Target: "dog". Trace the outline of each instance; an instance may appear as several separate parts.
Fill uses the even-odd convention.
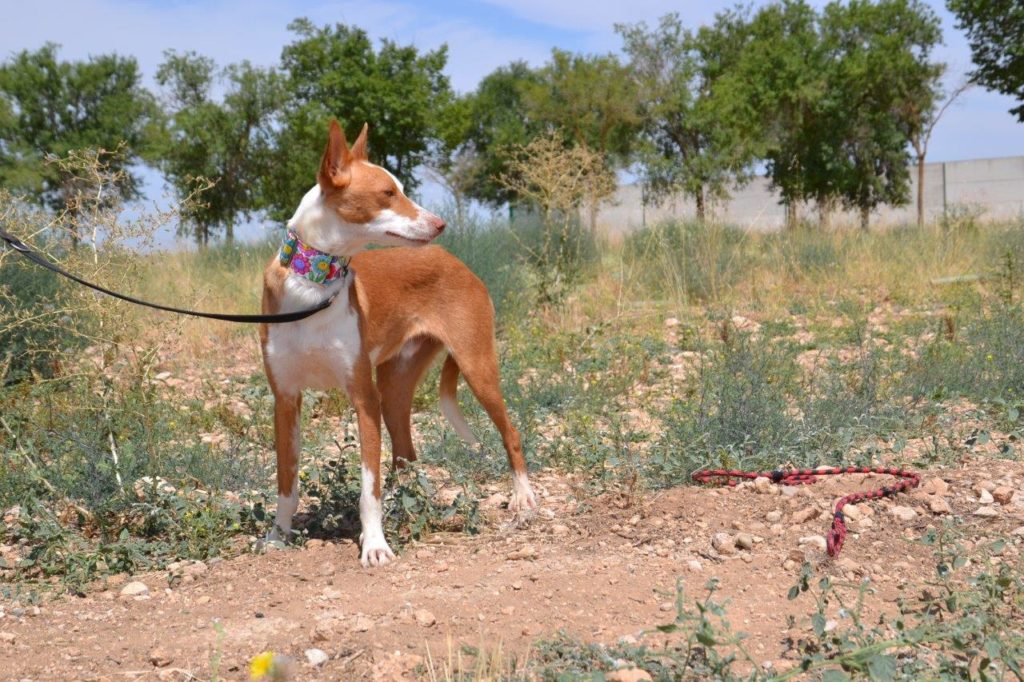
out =
[[[260,339],[265,369],[273,395],[278,502],[272,539],[288,539],[297,505],[302,389],[343,389],[348,396],[357,416],[361,458],[360,561],[364,567],[385,565],[395,557],[383,534],[381,494],[381,416],[392,441],[392,466],[417,459],[411,437],[411,411],[415,388],[440,352],[446,350],[439,386],[441,411],[462,439],[471,445],[477,442],[458,406],[456,391],[460,372],[500,433],[512,472],[513,491],[508,508],[517,513],[538,505],[529,483],[519,435],[511,423],[500,388],[494,329],[494,308],[484,284],[457,258],[430,242],[444,231],[445,221],[408,199],[401,184],[389,171],[368,161],[366,124],[350,149],[337,120],[331,122],[315,186],[304,196],[288,225],[288,238],[264,272],[263,313],[282,313],[311,307],[334,295],[331,306],[299,322],[260,325]],[[396,247],[358,253],[368,244]]]

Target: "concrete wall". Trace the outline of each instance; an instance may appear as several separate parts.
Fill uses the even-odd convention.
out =
[[[945,212],[969,210],[988,220],[1004,220],[1024,217],[1024,156],[925,164],[925,220],[939,220]],[[695,216],[695,205],[691,199],[678,197],[659,206],[644,206],[640,185],[622,185],[611,200],[602,206],[597,218],[598,228],[614,236],[641,226],[672,218],[691,218]],[[778,194],[770,190],[767,178],[757,177],[752,182],[732,192],[731,198],[712,207],[715,220],[759,231],[779,230],[785,222],[785,210],[779,203]],[[872,226],[888,226],[916,222],[917,169],[914,165],[911,170],[911,202],[901,207],[883,207],[871,215]],[[859,225],[859,215],[854,212],[836,211],[831,218],[832,225]],[[817,220],[817,206],[800,206],[800,214]]]

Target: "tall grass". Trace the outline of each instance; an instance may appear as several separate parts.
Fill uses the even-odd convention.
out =
[[[919,228],[910,226],[869,233],[858,230],[824,232],[806,227],[774,233],[747,233],[733,227],[682,222],[661,223],[632,233],[625,239],[622,255],[635,297],[665,299],[680,304],[696,303],[752,306],[777,314],[785,313],[787,299],[823,301],[868,291],[880,291],[896,301],[911,303],[934,302],[946,294],[935,282],[960,277],[980,279],[994,287],[1011,262],[1017,269],[1024,260],[1024,221],[982,226],[970,221]]]

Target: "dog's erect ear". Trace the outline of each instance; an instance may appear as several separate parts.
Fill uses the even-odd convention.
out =
[[[351,149],[353,159],[366,161],[368,158],[368,143],[367,139],[368,135],[368,124],[366,122]]]
[[[349,166],[352,160],[352,153],[347,144],[344,133],[336,120],[332,120],[330,125],[328,142],[321,163],[318,175],[318,183],[324,192],[345,187],[349,184],[351,176]]]

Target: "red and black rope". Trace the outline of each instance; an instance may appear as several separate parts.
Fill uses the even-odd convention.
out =
[[[914,472],[897,468],[879,467],[840,467],[830,468],[764,471],[762,472],[747,472],[735,470],[715,469],[697,471],[691,475],[694,481],[705,484],[724,484],[732,487],[738,484],[738,479],[756,479],[760,477],[769,478],[774,484],[791,485],[809,485],[815,483],[820,476],[850,474],[866,474],[870,473],[895,476],[900,479],[897,483],[869,491],[853,493],[842,497],[836,505],[831,528],[826,539],[828,554],[833,557],[838,556],[844,543],[847,532],[843,510],[845,505],[867,500],[891,496],[917,487],[920,482],[920,475]]]

